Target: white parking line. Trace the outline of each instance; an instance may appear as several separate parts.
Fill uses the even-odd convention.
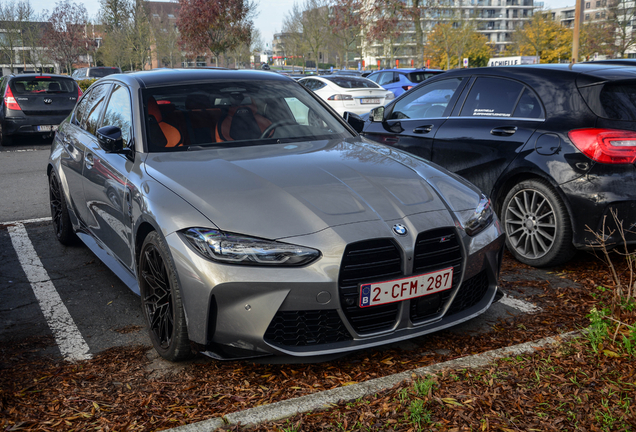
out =
[[[43,218],[38,218],[25,220],[15,221],[0,222],[0,225],[6,225],[25,224],[33,223],[46,222],[50,221],[53,219],[50,217],[41,217]]]
[[[507,294],[504,294],[502,298],[498,301],[505,305],[519,310],[526,313],[536,313],[541,311],[541,309],[532,303],[523,300],[508,296]]]
[[[62,354],[66,360],[73,361],[91,359],[89,348],[59,295],[37,254],[29,238],[23,223],[15,222],[8,229],[12,243],[22,267],[30,283],[41,309]]]

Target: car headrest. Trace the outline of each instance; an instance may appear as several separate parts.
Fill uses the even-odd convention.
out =
[[[162,121],[162,117],[161,112],[159,106],[153,96],[148,99],[148,114],[154,117],[157,122],[161,122]]]
[[[26,91],[24,83],[19,82],[15,82],[14,85],[15,90],[20,93],[24,93]]]
[[[49,85],[48,90],[51,91],[60,91],[61,89],[60,84],[56,82],[51,82]]]

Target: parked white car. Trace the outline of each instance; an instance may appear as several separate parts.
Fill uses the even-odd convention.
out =
[[[383,105],[394,98],[394,94],[370,80],[365,78],[341,75],[328,75],[326,76],[314,76],[300,79],[298,82],[315,93],[324,100],[340,115],[347,111],[360,115],[367,113],[372,109]]]

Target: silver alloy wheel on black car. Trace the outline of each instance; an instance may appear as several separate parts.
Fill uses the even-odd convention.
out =
[[[53,170],[49,177],[49,193],[51,214],[56,237],[61,244],[68,245],[73,244],[77,238],[73,230],[69,216],[66,201],[57,176]]]
[[[575,250],[572,244],[572,232],[570,220],[564,203],[554,190],[544,180],[530,179],[518,184],[508,192],[503,205],[502,214],[506,235],[506,244],[508,248],[519,261],[537,267],[558,265],[570,259],[574,255]]]
[[[184,360],[192,356],[184,313],[177,278],[167,248],[158,233],[153,231],[146,237],[141,250],[139,260],[139,284],[143,311],[149,328],[150,337],[156,351],[165,359],[171,361],[177,361]]]

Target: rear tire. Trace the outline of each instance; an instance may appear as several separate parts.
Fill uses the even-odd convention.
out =
[[[521,182],[511,189],[506,196],[502,208],[501,217],[506,234],[506,244],[508,248],[518,261],[536,267],[555,266],[565,263],[573,257],[576,251],[572,243],[573,234],[569,215],[566,207],[559,195],[546,181],[539,179],[529,179]]]
[[[3,146],[11,146],[13,143],[13,138],[5,134],[4,131],[0,131],[0,144]]]
[[[188,359],[193,356],[189,340],[178,280],[167,246],[157,232],[153,231],[144,240],[140,253],[138,278],[143,312],[147,323],[151,340],[156,351],[166,360],[175,362]]]
[[[70,220],[67,206],[62,188],[55,172],[51,171],[49,179],[49,193],[51,213],[55,234],[58,241],[64,245],[71,245],[75,243],[77,239]]]

